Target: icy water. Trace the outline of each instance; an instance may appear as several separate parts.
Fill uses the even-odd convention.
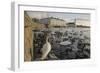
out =
[[[83,32],[83,34],[89,37],[90,37],[90,28],[81,28],[77,27],[79,28],[52,28],[50,29],[52,32],[59,31],[63,33],[67,31],[69,32],[73,32],[80,33],[82,30]]]
[[[53,38],[51,34],[52,39],[51,43],[52,47],[52,51],[50,53],[51,56],[47,55],[50,56],[46,59],[49,60],[54,60],[59,59],[57,60],[70,59],[85,59],[90,58],[90,28],[81,28],[77,27],[79,28],[52,28],[48,29],[52,32],[49,33],[53,34],[54,37]],[[46,30],[40,30],[37,32],[36,33],[37,36],[34,38],[36,38],[34,44],[35,46],[35,44],[38,45],[34,47],[35,51],[36,51],[35,53],[35,57],[37,58],[41,57],[38,55],[42,55],[39,53],[41,53],[40,51],[42,47],[43,43],[45,39],[43,34],[45,33],[41,32],[42,31],[48,31]],[[69,45],[60,45],[61,42],[65,42],[67,37],[67,40],[71,39],[70,40],[71,44]],[[82,37],[84,38],[85,35],[85,37],[84,41],[88,42],[87,43],[83,43],[81,40],[80,42],[81,38]],[[63,34],[62,36],[61,34],[61,37],[58,38],[58,34],[56,33],[60,33],[59,32]],[[66,35],[64,35],[66,33],[68,34]],[[82,34],[82,35],[81,37],[80,35]],[[74,38],[77,37],[77,39]],[[89,45],[84,45],[87,44]],[[73,41],[74,39],[74,43]],[[73,38],[70,38],[71,37]]]

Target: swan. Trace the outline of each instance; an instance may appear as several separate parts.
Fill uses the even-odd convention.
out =
[[[46,58],[51,50],[51,45],[49,41],[48,42],[49,37],[47,36],[46,38],[46,42],[41,49],[41,51],[42,55],[40,59],[42,60],[46,59]]]

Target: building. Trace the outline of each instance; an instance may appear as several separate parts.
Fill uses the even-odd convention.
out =
[[[33,52],[34,50],[33,45],[33,41],[34,37],[33,34],[34,34],[33,30],[39,30],[45,28],[44,24],[37,23],[32,21],[32,20],[27,13],[28,12],[24,12],[24,61],[31,61],[32,60],[34,56],[32,55],[34,55]],[[31,52],[30,53],[30,51],[31,51]]]
[[[31,57],[32,59],[30,51],[32,47],[32,29],[31,25],[32,27],[32,22],[30,17],[28,16],[27,12],[24,12],[24,61],[31,61]]]
[[[86,26],[90,27],[90,21],[85,19],[76,19],[75,24],[78,26]]]
[[[40,23],[47,25],[49,26],[47,27],[66,27],[66,21],[65,21],[62,19],[51,17],[47,18],[45,18],[40,20]]]
[[[74,22],[70,22],[66,24],[68,28],[69,27],[84,27],[85,28],[90,27],[90,21],[85,19],[75,19]]]

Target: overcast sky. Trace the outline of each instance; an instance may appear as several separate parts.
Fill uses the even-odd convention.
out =
[[[51,17],[55,17],[63,19],[67,21],[74,21],[75,19],[79,19],[88,20],[89,22],[90,18],[90,14],[84,14],[80,13],[82,14],[78,13],[49,13],[50,18]]]
[[[55,12],[38,12],[34,11],[36,12],[32,11],[27,11],[28,15],[32,18],[36,18],[40,19],[49,17],[53,17],[62,19],[69,22],[72,21],[74,21],[74,19],[81,19],[90,21],[90,14],[85,14],[87,13],[83,14],[85,13],[66,13],[68,12],[64,13],[61,13],[57,12],[59,13]]]

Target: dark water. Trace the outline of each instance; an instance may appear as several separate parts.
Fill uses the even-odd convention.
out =
[[[47,59],[45,60],[57,60],[72,59],[85,59],[90,58],[90,28],[53,28],[49,29],[50,31],[49,35],[50,33],[49,42],[51,43],[52,49],[50,53],[49,52]],[[35,51],[34,50],[35,56],[34,60],[41,57],[41,51],[40,51],[45,42],[45,32],[40,32],[42,31],[46,31],[44,30],[41,30],[33,32],[36,34],[34,34],[35,40],[33,40],[33,44],[34,42],[33,46]],[[60,43],[65,41],[69,41],[72,43],[68,45],[61,45]]]

